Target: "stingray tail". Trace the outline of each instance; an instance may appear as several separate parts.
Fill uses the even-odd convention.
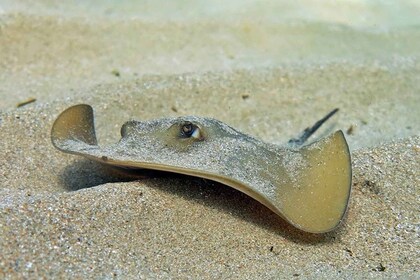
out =
[[[328,137],[312,144],[304,147],[299,150],[306,163],[306,167],[300,172],[296,174],[294,182],[288,186],[282,188],[281,193],[278,193],[278,197],[281,203],[282,214],[293,224],[297,227],[303,230],[315,233],[320,233],[333,230],[342,220],[346,211],[350,195],[351,185],[351,160],[348,146],[342,131],[337,131]]]
[[[93,110],[91,106],[85,104],[81,104],[70,107],[60,114],[54,123],[51,132],[51,141],[56,148],[65,152],[69,152],[68,147],[69,141],[92,145],[97,145],[97,141],[95,131]]]

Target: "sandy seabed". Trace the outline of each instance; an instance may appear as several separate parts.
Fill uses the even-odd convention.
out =
[[[340,11],[344,22],[339,22],[333,17],[335,8],[310,6],[306,11],[324,11],[308,18],[288,6],[289,17],[274,18],[267,10],[286,8],[278,4],[263,8],[251,1],[246,1],[248,9],[237,12],[233,3],[225,14],[202,13],[203,19],[193,15],[208,10],[196,5],[186,17],[174,16],[169,11],[171,7],[149,6],[141,13],[141,6],[112,6],[97,10],[83,5],[58,4],[52,7],[47,1],[21,1],[0,1],[0,277],[8,279],[29,278],[262,278],[267,279],[290,278],[418,278],[420,263],[420,171],[420,65],[419,61],[420,39],[419,23],[406,14],[406,25],[393,16],[393,11],[409,13],[411,2],[403,2],[399,8],[364,7],[355,1],[347,12]],[[164,174],[130,181],[125,177],[90,161],[56,151],[50,141],[51,125],[59,113],[69,106],[80,103],[91,104],[95,110],[98,138],[101,146],[118,141],[120,126],[129,119],[151,119],[166,116],[197,115],[215,117],[242,131],[269,142],[281,145],[336,106],[340,112],[310,140],[316,140],[338,129],[345,131],[352,155],[353,188],[348,214],[339,228],[330,234],[314,235],[299,231],[249,197],[224,185],[197,178]],[[364,22],[355,16],[361,11],[371,15],[372,22]],[[379,11],[389,16],[388,26],[374,15]],[[17,108],[17,104],[36,97],[36,102]],[[184,4],[179,5],[180,13],[188,11]]]

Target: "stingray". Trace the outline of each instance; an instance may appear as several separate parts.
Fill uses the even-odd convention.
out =
[[[349,149],[343,133],[339,130],[318,141],[306,146],[301,145],[334,111],[310,128],[306,129],[300,138],[291,140],[290,145],[280,146],[264,142],[241,132],[216,119],[193,116],[186,116],[175,118],[164,118],[146,121],[128,121],[121,127],[121,138],[117,143],[104,147],[98,146],[95,132],[93,108],[85,103],[70,107],[61,113],[53,125],[51,135],[53,146],[66,153],[79,155],[106,165],[132,170],[149,169],[176,173],[199,177],[219,182],[243,192],[261,203],[296,227],[304,231],[314,233],[323,233],[335,229],[342,220],[347,208],[351,187],[351,163]]]

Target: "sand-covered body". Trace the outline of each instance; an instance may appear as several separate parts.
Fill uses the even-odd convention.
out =
[[[346,141],[341,131],[311,145],[298,149],[287,148],[265,143],[248,135],[242,133],[215,119],[192,116],[169,118],[141,122],[137,121],[130,121],[124,124],[121,129],[122,139],[117,143],[103,148],[97,145],[94,127],[93,111],[90,106],[81,104],[70,107],[59,116],[52,129],[52,141],[57,148],[65,152],[81,155],[108,165],[132,169],[151,169],[178,173],[205,178],[223,183],[248,194],[297,227],[305,231],[319,233],[332,230],[339,224],[345,213],[350,195],[351,181],[351,168],[350,157]],[[194,125],[197,130],[197,137],[184,137],[181,130],[185,124]]]

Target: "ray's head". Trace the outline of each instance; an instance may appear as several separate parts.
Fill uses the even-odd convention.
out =
[[[127,121],[121,128],[121,136],[123,141],[140,144],[151,143],[155,145],[174,149],[178,151],[185,151],[190,148],[204,146],[215,140],[226,139],[238,139],[244,135],[240,134],[236,130],[215,119],[192,116],[185,116],[177,118],[166,118],[148,121]]]

